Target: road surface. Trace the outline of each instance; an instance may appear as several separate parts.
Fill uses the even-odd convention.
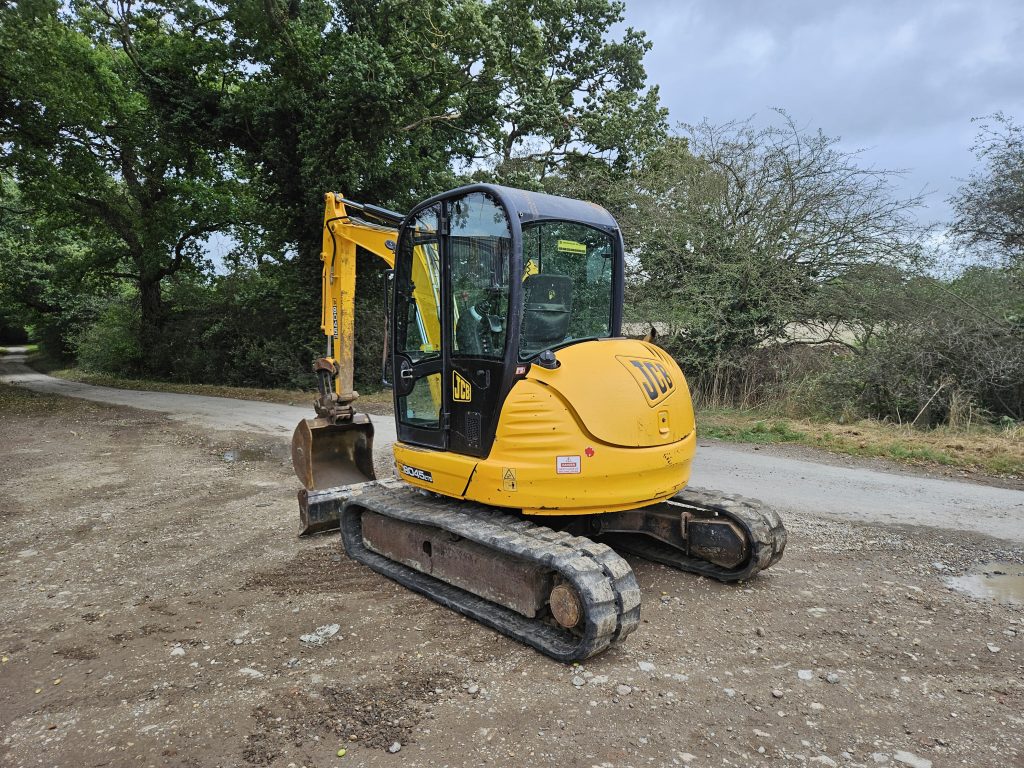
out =
[[[842,466],[782,455],[777,450],[753,452],[719,443],[701,445],[690,477],[694,485],[725,490],[758,498],[785,512],[789,510],[840,519],[872,523],[918,525],[982,533],[1017,542],[1024,542],[1024,491],[859,467]],[[173,419],[216,429],[271,434],[288,440],[296,422],[311,415],[309,408],[196,395],[135,391],[93,386],[54,378],[36,372],[25,365],[23,348],[13,348],[0,362],[0,380],[37,391],[160,412]],[[396,438],[394,422],[384,417],[374,417],[376,451],[387,451]]]

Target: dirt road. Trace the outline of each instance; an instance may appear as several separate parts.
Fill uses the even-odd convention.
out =
[[[856,466],[850,461],[827,459],[823,453],[817,462],[795,457],[779,449],[756,450],[714,443],[701,443],[691,476],[694,485],[724,489],[761,499],[783,511],[793,511],[855,521],[930,526],[956,530],[964,529],[1024,543],[1024,491]],[[43,392],[156,411],[172,419],[212,429],[259,433],[288,438],[298,420],[311,416],[310,408],[172,393],[139,392],[86,385],[45,376],[24,365],[21,350],[12,350],[13,354],[0,360],[0,380]],[[390,418],[374,418],[377,465],[387,472],[391,444],[396,438],[394,423]]]
[[[1020,607],[978,600],[948,590],[943,580],[985,560],[1024,561],[1021,545],[970,534],[838,522],[793,510],[787,515],[791,543],[781,564],[747,585],[725,586],[631,559],[643,591],[643,623],[624,645],[577,668],[560,665],[435,605],[340,557],[336,536],[297,540],[293,480],[278,436],[206,431],[152,412],[0,388],[0,766],[440,766],[521,765],[617,768],[649,766],[1024,766],[1024,613]],[[298,639],[320,627],[338,630],[318,648]]]

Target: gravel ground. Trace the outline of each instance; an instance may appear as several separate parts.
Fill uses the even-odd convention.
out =
[[[527,764],[541,766],[1024,766],[1024,608],[974,599],[949,590],[943,580],[988,560],[1024,562],[1021,544],[921,527],[870,526],[806,514],[787,514],[790,542],[783,562],[748,584],[728,586],[632,559],[644,595],[643,624],[623,645],[579,667],[561,665],[415,595],[340,556],[337,536],[296,539],[295,483],[280,440],[229,433],[203,433],[150,412],[24,393],[3,400],[0,426],[0,766],[459,766]],[[322,646],[298,639],[321,628]]]

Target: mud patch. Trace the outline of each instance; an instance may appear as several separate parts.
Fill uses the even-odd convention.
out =
[[[957,591],[978,599],[990,599],[1006,605],[1024,605],[1024,565],[1017,563],[996,561],[978,564],[967,574],[945,578],[946,585]]]
[[[386,749],[396,741],[404,745],[411,743],[413,732],[428,712],[439,691],[443,693],[452,687],[454,678],[448,673],[439,672],[412,676],[405,680],[373,685],[345,686],[325,686],[314,692],[293,692],[279,695],[275,704],[258,706],[251,712],[257,728],[246,738],[242,751],[243,760],[253,765],[268,765],[291,747],[301,748],[316,737],[373,749]]]
[[[57,649],[54,653],[63,658],[71,660],[81,660],[79,661],[92,660],[98,658],[99,653],[96,649],[83,646],[68,646]]]
[[[147,624],[135,630],[130,630],[109,635],[108,639],[117,644],[123,645],[133,640],[158,634],[168,634],[174,631],[173,627],[166,625]]]

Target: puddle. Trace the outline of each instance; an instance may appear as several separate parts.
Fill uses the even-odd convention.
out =
[[[949,587],[975,598],[989,598],[1003,604],[1024,605],[1024,565],[1013,563],[996,561],[976,565],[965,575],[945,578],[945,582]]]
[[[282,448],[260,447],[249,446],[229,449],[222,454],[223,460],[230,463],[243,462],[251,462],[276,459],[280,460],[288,456],[287,445]]]
[[[269,457],[269,452],[263,450],[252,448],[240,448],[236,449],[229,449],[223,453],[223,457],[224,461],[231,463],[243,461],[260,461]]]

